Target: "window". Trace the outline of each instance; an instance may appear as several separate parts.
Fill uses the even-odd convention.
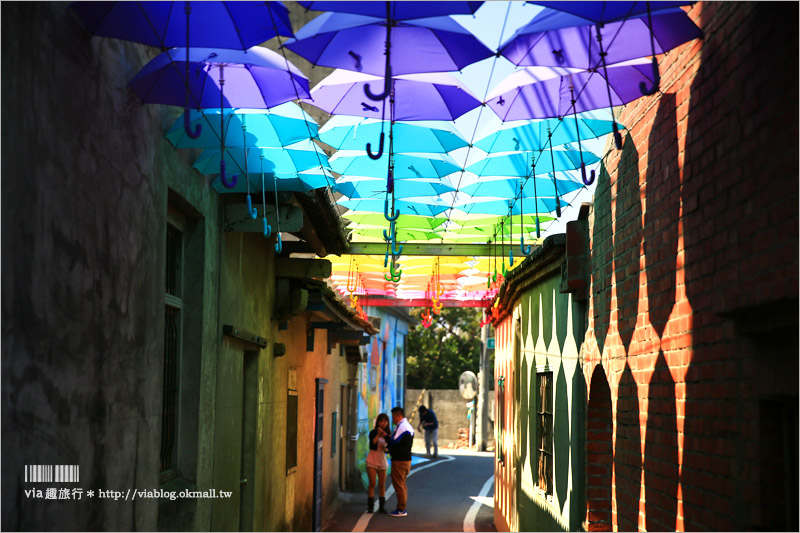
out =
[[[553,463],[553,405],[552,372],[537,373],[537,443],[538,487],[548,495],[552,495]]]
[[[297,391],[290,389],[287,395],[287,417],[286,450],[286,468],[288,473],[294,469],[297,465],[297,428],[298,400]]]
[[[337,412],[334,411],[332,414],[331,433],[331,457],[335,457],[337,448],[336,444],[337,440]]]
[[[167,223],[165,279],[165,331],[162,396],[162,425],[160,458],[161,462],[161,482],[165,483],[177,477],[177,439],[179,424],[180,359],[182,339],[182,313],[183,305],[182,292],[183,270],[183,233],[177,226]]]

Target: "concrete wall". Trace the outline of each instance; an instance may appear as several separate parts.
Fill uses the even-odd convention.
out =
[[[450,390],[428,390],[410,389],[406,391],[405,400],[407,415],[413,415],[413,425],[415,429],[415,445],[424,445],[424,432],[416,430],[420,420],[419,414],[414,408],[422,393],[422,399],[421,403],[436,413],[439,424],[438,438],[440,447],[444,447],[451,443],[457,442],[459,438],[458,428],[469,428],[467,400],[463,399],[458,389]],[[489,419],[487,440],[487,444],[492,444],[494,440],[493,422],[495,410],[495,400],[494,391],[490,390],[488,394],[488,415]]]

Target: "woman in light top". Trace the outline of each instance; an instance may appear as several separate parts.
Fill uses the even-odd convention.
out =
[[[369,445],[369,450],[366,460],[366,468],[369,482],[368,491],[368,504],[367,513],[373,513],[375,485],[377,476],[379,497],[379,507],[378,512],[385,513],[385,483],[388,464],[386,457],[386,443],[385,438],[390,432],[390,426],[388,414],[382,413],[377,416],[374,429],[370,432],[368,437]]]

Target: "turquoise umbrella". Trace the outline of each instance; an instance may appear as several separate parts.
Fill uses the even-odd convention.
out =
[[[402,198],[436,196],[456,189],[444,181],[429,181],[407,179],[394,182],[394,198]],[[381,179],[364,179],[349,181],[338,181],[333,189],[350,198],[378,198],[383,199],[386,193],[386,182]]]
[[[417,154],[396,154],[392,156],[394,160],[394,179],[416,178],[420,179],[441,178],[459,170],[460,167],[453,158],[445,154],[435,154],[429,153]],[[364,155],[346,155],[346,152],[339,152],[330,159],[330,164],[333,171],[339,174],[347,176],[360,176],[382,178],[387,177],[388,161],[389,153],[384,153],[379,159],[375,160]]]
[[[548,147],[550,142],[555,146],[601,137],[613,131],[612,121],[586,118],[578,118],[577,121],[570,118],[554,119],[514,121],[501,123],[498,118],[483,128],[481,135],[475,145],[488,153],[492,153],[516,151],[537,151]],[[552,135],[551,142],[548,134]]]
[[[400,200],[395,201],[395,209],[400,211],[405,214],[426,216],[433,217],[446,211],[450,206],[431,198],[428,200],[416,199],[412,201]],[[384,198],[357,198],[355,199],[341,199],[336,203],[357,212],[383,213],[385,208]]]
[[[196,123],[202,125],[201,132],[198,138],[194,139],[188,135],[185,130],[183,117],[177,120],[167,132],[166,137],[176,148],[215,148],[220,146],[221,112],[223,117],[225,136],[225,146],[230,147],[255,146],[266,147],[285,147],[302,140],[314,137],[318,132],[318,124],[294,102],[287,102],[268,111],[261,109],[209,109],[189,111],[189,122],[193,132]]]
[[[500,176],[523,177],[531,173],[532,157],[534,158],[536,174],[555,171],[572,170],[580,168],[582,162],[593,164],[601,159],[591,152],[581,152],[569,149],[555,149],[534,153],[517,153],[493,155],[471,165],[465,169],[481,176]]]
[[[464,203],[455,205],[454,209],[470,214],[501,215],[519,215],[525,212],[530,213],[534,211],[541,213],[546,212],[548,213],[556,211],[556,198],[540,198],[530,199],[525,199],[524,206],[524,211],[521,210],[520,200],[489,200]],[[562,204],[570,205],[562,200]]]
[[[422,152],[433,153],[444,153],[470,145],[456,129],[452,122],[442,121],[421,121],[407,122],[397,121],[392,126],[392,143],[394,153]],[[338,115],[331,118],[319,131],[319,140],[339,150],[364,150],[367,142],[373,142],[384,131],[389,131],[389,123],[382,120],[343,115]]]
[[[573,173],[559,172],[556,175],[556,186],[550,176],[544,176],[513,178],[502,177],[492,178],[484,178],[477,182],[463,187],[460,190],[473,196],[478,196],[511,199],[516,198],[555,197],[557,188],[558,195],[562,195],[584,187],[580,176]],[[522,185],[522,193],[520,196],[520,185]]]
[[[261,157],[263,154],[265,160],[264,171],[275,175],[279,178],[284,177],[295,177],[296,174],[316,168],[329,168],[326,154],[312,142],[294,144],[287,148],[264,148],[258,147],[244,148],[240,147],[226,148],[226,159],[229,158],[237,166],[239,171],[256,173],[260,172]],[[204,174],[212,174],[218,172],[221,152],[217,149],[205,149],[192,166]]]

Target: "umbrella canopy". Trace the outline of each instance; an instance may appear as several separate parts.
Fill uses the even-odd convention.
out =
[[[270,108],[300,97],[308,96],[309,83],[307,78],[294,66],[277,53],[262,47],[255,47],[246,51],[200,48],[194,48],[188,51],[190,73],[189,78],[190,108]],[[185,48],[173,48],[162,53],[145,65],[129,83],[131,87],[143,103],[156,103],[169,105],[184,106],[185,102],[186,81],[185,70],[187,52]],[[224,87],[224,99],[222,93]]]
[[[616,106],[630,102],[642,96],[639,87],[640,81],[652,86],[653,74],[650,63],[641,59],[625,64],[608,66],[606,76],[603,70],[584,71],[547,67],[527,67],[514,72],[499,84],[487,97],[487,103],[503,121],[563,117],[570,114],[598,109],[609,106],[609,90],[611,95],[611,105]]]
[[[470,166],[466,169],[480,176],[502,176],[521,177],[528,176],[531,171],[532,162],[534,160],[537,174],[555,171],[573,170],[581,167],[581,159],[586,164],[596,163],[601,159],[591,152],[581,152],[569,149],[553,149],[552,154],[552,161],[547,149],[539,154],[519,153],[512,153],[492,155]]]
[[[394,179],[399,180],[410,178],[424,179],[441,178],[459,170],[459,166],[454,159],[446,154],[396,154],[392,156],[394,163]],[[343,151],[335,154],[329,161],[334,172],[346,176],[359,176],[379,178],[385,178],[387,174],[389,154],[385,152],[377,161],[363,155],[351,155]]]
[[[391,17],[394,21],[458,14],[473,14],[484,3],[480,1],[458,1],[438,2],[409,0],[411,1],[391,2]],[[378,1],[300,1],[299,4],[308,10],[314,10],[356,14],[380,18],[386,18],[386,2]]]
[[[189,122],[192,129],[199,123],[203,126],[200,135],[195,139],[186,133],[184,118],[180,118],[171,126],[166,135],[167,139],[177,148],[208,148],[220,146],[221,137],[220,128],[224,125],[225,138],[224,142],[227,147],[239,146],[284,147],[305,139],[309,139],[318,133],[318,124],[295,103],[289,102],[272,108],[269,112],[261,109],[219,109],[189,110],[185,112],[190,114]]]
[[[329,13],[318,16],[296,32],[296,38],[286,42],[284,46],[314,64],[334,68],[340,68],[377,75],[384,75],[386,66],[385,46],[387,31],[385,18],[377,18],[345,13]],[[491,56],[493,52],[468,30],[450,18],[416,20],[413,24],[393,21],[391,28],[391,49],[398,52],[390,55],[391,71],[394,75],[416,73],[458,71],[471,64]]]
[[[398,210],[405,214],[433,217],[446,211],[450,206],[438,201],[435,199],[426,200],[416,199],[411,201],[400,199],[394,202],[396,211]],[[336,203],[354,211],[374,213],[384,213],[384,198],[372,198],[349,199],[344,198],[337,201]]]
[[[468,142],[464,139],[451,122],[439,121],[416,121],[414,122],[397,122],[392,125],[394,153],[416,152],[443,153],[468,146]],[[338,115],[331,118],[319,131],[319,140],[339,150],[363,150],[367,142],[374,142],[381,132],[390,130],[388,121],[342,115]]]
[[[548,133],[552,134],[550,142],[555,146],[577,142],[583,140],[601,137],[612,132],[612,121],[606,120],[580,118],[576,121],[571,118],[560,119],[548,119],[528,121],[514,121],[498,124],[494,122],[486,124],[474,145],[488,153],[494,153],[514,151],[535,151],[540,150],[548,146]]]
[[[558,194],[562,195],[580,189],[583,185],[580,175],[560,172],[556,175],[556,186],[552,178],[543,176],[520,178],[504,178],[500,177],[493,179],[482,178],[479,182],[463,187],[460,190],[470,195],[511,199],[515,198],[554,197],[557,189]],[[519,190],[522,183],[522,191]]]
[[[661,54],[681,44],[702,36],[702,32],[680,8],[652,13],[652,26],[648,22],[648,16],[633,17],[601,25],[588,20],[579,25],[580,21],[574,15],[554,10],[544,10],[516,32],[500,49],[501,54],[517,65],[528,65],[574,67],[585,69],[596,69],[602,62],[598,32],[601,36],[603,51],[606,55],[605,63],[609,65],[651,55],[651,27],[655,54]]]
[[[232,188],[225,186],[217,175],[209,185],[219,193],[242,193],[266,191],[271,194],[277,187],[277,191],[308,191],[332,185],[335,181],[333,177],[326,174],[310,171],[297,174],[293,177],[284,175],[279,176],[266,172],[262,179],[261,174],[250,172],[247,182],[241,175]],[[259,167],[253,170],[259,171]]]
[[[392,78],[391,85],[394,95],[394,120],[410,121],[429,120],[452,120],[481,105],[480,101],[472,95],[468,88],[451,75],[444,73],[403,75]],[[374,82],[383,83],[383,78],[373,75],[342,70],[336,70],[316,85],[308,98],[303,101],[334,115],[345,115],[374,118],[381,118],[384,104],[386,107],[386,116],[389,117],[389,102],[375,102],[365,97],[364,87]]]
[[[312,141],[305,143],[299,143],[289,148],[263,148],[259,147],[247,148],[238,147],[226,148],[226,159],[233,162],[241,173],[246,171],[256,174],[261,172],[263,163],[263,171],[280,177],[295,177],[299,173],[322,166],[326,167],[328,163],[327,156]],[[221,155],[220,149],[205,149],[192,166],[203,174],[211,174],[218,172]]]
[[[401,214],[395,222],[397,228],[427,230],[433,230],[443,225],[448,220],[444,218],[433,218],[413,215]],[[382,214],[364,213],[347,212],[341,217],[350,221],[348,227],[356,228],[375,229],[382,229],[386,228],[386,219]]]
[[[396,241],[400,242],[419,241],[424,242],[441,238],[441,235],[435,232],[409,229],[396,229]],[[353,232],[358,235],[375,239],[384,239],[383,232],[387,230],[373,229],[354,229]]]
[[[521,204],[520,200],[480,200],[468,203],[458,204],[454,208],[469,214],[500,215],[518,215],[522,213],[531,213],[535,212],[544,213],[556,212],[556,202],[555,198],[539,198],[534,200],[527,199]],[[562,207],[567,204],[562,198],[561,203]]]
[[[245,50],[264,42],[278,35],[289,37],[293,36],[287,8],[280,2],[204,1],[200,2],[130,1],[80,1],[72,3],[71,7],[93,35],[121,39],[158,47],[162,49],[187,46],[187,22],[186,7],[190,5],[190,16],[189,47],[223,48]]]
[[[431,181],[412,179],[403,179],[394,183],[394,198],[407,198],[429,196],[435,196],[455,190],[450,184],[439,180]],[[386,193],[386,181],[382,179],[361,179],[352,181],[337,180],[334,190],[350,198],[383,198]],[[386,222],[384,218],[384,227]]]
[[[582,23],[581,19],[603,24],[645,14],[649,6],[653,13],[677,8],[684,5],[691,5],[694,1],[668,1],[660,0],[656,2],[638,1],[599,1],[595,0],[587,1],[560,0],[550,1],[529,1],[528,3],[545,7],[549,9],[561,11],[578,17],[570,25],[578,25]]]

